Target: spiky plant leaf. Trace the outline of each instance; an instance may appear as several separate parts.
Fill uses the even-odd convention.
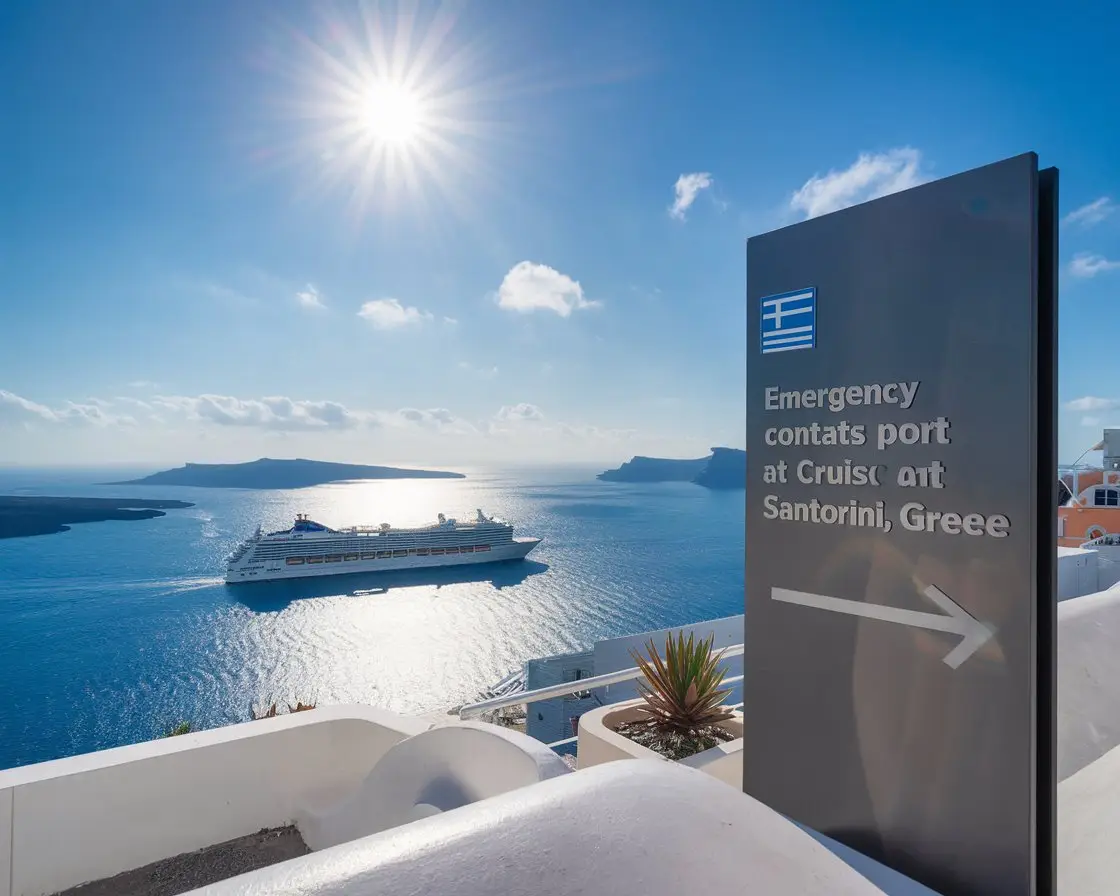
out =
[[[722,687],[723,674],[719,667],[724,655],[713,651],[714,634],[698,643],[691,632],[686,641],[683,632],[678,632],[676,639],[670,632],[666,639],[663,659],[652,639],[647,644],[647,657],[632,649],[631,653],[644,677],[637,685],[644,702],[638,711],[651,724],[661,729],[682,732],[692,732],[716,725],[732,717],[734,713],[722,704],[731,691]]]

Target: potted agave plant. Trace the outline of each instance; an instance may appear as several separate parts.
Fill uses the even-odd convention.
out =
[[[700,769],[732,784],[741,781],[742,715],[723,704],[731,689],[723,688],[722,653],[713,650],[714,635],[698,642],[691,633],[686,637],[683,632],[666,637],[663,656],[653,641],[647,642],[647,656],[630,651],[644,677],[638,682],[639,699],[604,706],[583,714],[579,721],[577,763],[580,768],[624,758],[641,758],[677,761]]]

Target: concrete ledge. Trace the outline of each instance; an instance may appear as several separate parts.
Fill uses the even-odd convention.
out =
[[[1058,785],[1057,877],[1059,893],[1080,896],[1115,896],[1120,886],[1120,852],[1116,847],[1116,834],[1120,829],[1120,748],[1115,748],[1100,759],[1091,763]]]
[[[695,770],[668,762],[612,762],[574,774],[564,775],[385,832],[228,880],[191,895],[208,896],[348,896],[407,893],[417,896],[458,896],[608,894],[615,896],[679,896],[683,893],[736,894],[747,892],[769,896],[884,896],[880,889],[799,828],[764,805]]]
[[[1120,633],[1120,585],[1105,591],[1063,601],[1057,606],[1058,628],[1057,682],[1058,777],[1061,782],[1120,744]]]
[[[0,792],[11,794],[10,894],[0,896],[40,896],[132,869],[294,820],[297,805],[337,798],[357,787],[376,761],[396,743],[429,727],[427,722],[364,706],[334,706],[47,762],[0,772]]]
[[[738,791],[743,791],[743,752],[744,741],[741,736],[734,740],[717,746],[679,761],[679,765],[696,769],[733,787]]]
[[[13,791],[9,788],[0,790],[0,896],[11,896],[12,824]]]

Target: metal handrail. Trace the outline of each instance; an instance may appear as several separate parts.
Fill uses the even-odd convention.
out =
[[[546,699],[568,696],[595,688],[624,683],[643,677],[643,672],[637,666],[627,669],[528,691],[517,692],[511,695],[494,698],[461,707],[459,711],[459,719],[467,719],[477,717],[487,712],[512,706],[526,705]],[[719,652],[720,659],[724,659],[742,655],[744,648],[741,643],[726,648]],[[723,680],[723,684],[732,684],[742,681],[743,675]]]

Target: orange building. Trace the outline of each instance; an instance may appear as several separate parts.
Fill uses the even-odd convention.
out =
[[[1120,534],[1120,429],[1105,430],[1105,438],[1093,450],[1104,450],[1103,468],[1070,471],[1061,475],[1060,480],[1067,488],[1070,496],[1058,509],[1058,542],[1059,546],[1074,547],[1104,536]]]

